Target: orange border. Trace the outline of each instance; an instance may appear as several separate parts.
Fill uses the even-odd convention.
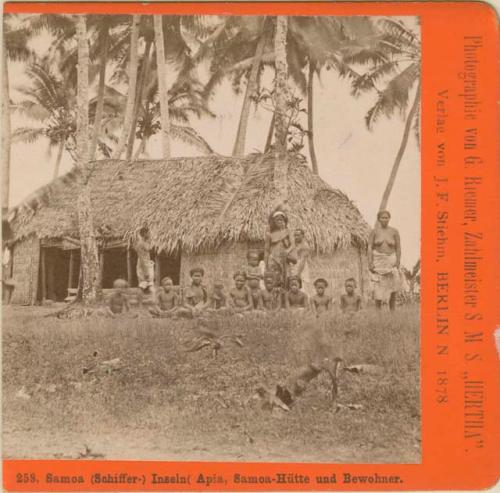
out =
[[[85,491],[208,490],[217,491],[240,490],[315,490],[328,489],[351,490],[457,489],[485,488],[495,484],[499,471],[499,454],[495,454],[495,444],[500,444],[498,403],[499,399],[499,368],[492,337],[495,324],[500,322],[498,306],[500,287],[495,285],[499,272],[500,243],[499,202],[496,193],[500,184],[498,161],[498,59],[499,51],[497,18],[494,10],[485,4],[473,2],[447,3],[320,3],[202,3],[120,3],[6,3],[3,11],[17,13],[61,13],[226,14],[249,15],[267,14],[314,15],[411,15],[421,17],[423,60],[422,98],[422,453],[422,463],[417,465],[381,465],[283,464],[93,461],[38,461],[4,460],[4,489],[11,491]],[[474,227],[483,232],[482,259],[478,273],[481,279],[479,309],[484,316],[479,328],[484,330],[484,341],[471,346],[464,342],[463,266],[463,180],[466,173],[481,177],[483,182],[478,203],[478,220]],[[165,473],[223,475],[228,483],[208,486],[198,484],[182,485],[121,484],[95,485],[88,483],[70,485],[46,484],[43,480],[47,471],[57,474],[83,474],[88,478],[93,472],[100,471],[149,477],[151,471]],[[337,473],[338,479],[344,472],[356,475],[373,474],[399,476],[403,482],[387,483],[322,485],[318,484],[250,485],[235,484],[232,480],[234,472],[273,475],[277,472],[309,475]],[[477,99],[482,102],[480,118],[472,123],[463,120],[462,82],[458,76],[463,69],[464,36],[482,36],[482,47],[478,55]],[[464,398],[463,371],[485,382],[483,448],[473,448],[464,437]],[[450,209],[448,256],[438,265],[436,261],[436,214],[440,205],[436,201],[436,191],[433,179],[437,174],[449,179]],[[449,270],[449,355],[437,356],[437,346],[443,342],[436,330],[437,271]],[[437,167],[436,94],[446,88],[449,92],[447,131],[448,165],[443,169]],[[473,125],[479,130],[479,151],[484,163],[473,170],[464,169],[463,133],[465,127]],[[449,404],[438,404],[436,397],[436,373],[446,369],[449,378],[448,393]],[[16,475],[23,472],[35,472],[40,480],[36,484],[16,483]],[[466,362],[463,354],[471,351],[479,353],[480,361]]]

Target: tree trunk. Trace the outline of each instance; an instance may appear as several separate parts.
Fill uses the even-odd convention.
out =
[[[413,120],[420,102],[420,83],[417,88],[414,101],[406,120],[405,126],[401,143],[394,162],[389,179],[386,186],[380,205],[379,211],[386,210],[388,202],[397,174],[403,156],[407,145],[410,132]]]
[[[275,120],[275,113],[273,113],[271,121],[269,127],[268,133],[264,150],[264,152],[268,152],[272,144],[272,139],[274,134]]]
[[[275,41],[274,39],[276,59],[275,64],[276,68],[275,85],[275,129],[276,159],[274,173],[274,182],[280,201],[285,202],[287,198],[287,185],[288,163],[286,158],[287,142],[287,119],[286,110],[288,95],[288,87],[287,83],[288,73],[288,69],[286,55],[286,44],[288,25],[287,16],[277,16],[276,21]]]
[[[146,146],[147,142],[148,139],[144,136],[141,140],[139,147],[136,152],[134,156],[133,155],[133,160],[137,160],[146,150]]]
[[[109,28],[106,20],[103,21],[106,23],[103,27],[104,30],[103,35],[102,48],[100,56],[100,65],[98,89],[97,99],[97,103],[94,121],[94,130],[92,138],[90,153],[90,159],[94,161],[97,147],[97,144],[101,130],[104,105],[105,79],[106,79],[106,69],[109,47]]]
[[[113,159],[119,159],[125,147],[130,131],[134,114],[134,105],[136,97],[137,70],[138,68],[138,40],[140,15],[134,15],[132,21],[130,48],[130,57],[128,74],[129,78],[129,82],[126,106],[124,118],[124,122],[120,138],[115,151],[113,155]]]
[[[61,162],[65,144],[64,140],[59,143],[59,145],[56,160],[54,167],[54,173],[53,178],[54,180],[58,177],[60,168],[60,164]]]
[[[266,21],[264,17],[263,24],[263,28],[257,45],[255,54],[246,89],[242,107],[236,139],[233,151],[233,156],[239,157],[244,156],[247,130],[252,100],[257,88],[257,80],[260,67],[266,39],[264,28]]]
[[[314,144],[313,123],[313,89],[315,68],[313,64],[309,60],[309,73],[307,89],[308,105],[308,138],[309,150],[313,173],[318,174],[318,167]]]
[[[81,188],[77,202],[78,219],[81,250],[82,282],[82,296],[84,304],[91,304],[96,302],[101,295],[100,284],[98,250],[95,236],[92,213],[88,163],[89,163],[89,149],[88,135],[89,121],[88,117],[89,85],[88,77],[89,63],[89,50],[87,38],[86,19],[84,15],[78,15],[76,19],[76,29],[78,48],[78,76],[77,99],[77,165],[80,169],[81,175]]]
[[[164,40],[162,20],[162,16],[158,15],[154,15],[154,21],[155,41],[157,61],[157,68],[159,89],[160,107],[161,131],[162,152],[164,160],[170,158],[170,126],[168,101],[167,80],[166,81],[167,74],[164,50]]]
[[[132,158],[134,144],[135,142],[136,130],[138,118],[142,111],[141,105],[145,97],[148,84],[146,83],[150,65],[150,53],[152,42],[147,40],[146,44],[141,72],[139,76],[139,83],[137,89],[137,95],[135,103],[133,120],[131,126],[128,142],[126,155],[126,159],[129,160]]]
[[[11,139],[10,101],[9,92],[8,67],[7,54],[5,42],[5,38],[4,37],[3,46],[3,56],[2,85],[2,117],[3,115],[2,130],[2,187],[1,192],[2,196],[2,200],[1,204],[3,212],[7,211],[9,204],[10,178],[10,161]]]

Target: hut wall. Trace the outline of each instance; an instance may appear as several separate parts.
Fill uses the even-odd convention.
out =
[[[36,300],[38,283],[40,248],[40,241],[34,234],[16,243],[13,249],[13,279],[15,283],[15,288],[12,297],[11,302],[15,304],[34,304]]]
[[[231,245],[227,245],[220,248],[216,252],[203,254],[191,255],[182,253],[181,262],[180,285],[185,286],[190,285],[190,269],[196,267],[201,267],[205,270],[204,283],[207,287],[211,288],[212,284],[215,279],[221,279],[227,288],[232,287],[233,281],[233,275],[236,270],[245,270],[247,262],[247,256],[248,246],[244,242]]]
[[[319,277],[327,278],[329,285],[328,291],[337,300],[344,291],[344,281],[350,277],[354,277],[358,285],[357,290],[364,298],[368,298],[369,290],[368,263],[366,253],[361,251],[354,247],[350,247],[328,255],[324,254],[313,255],[310,260],[309,266],[311,281]],[[181,285],[186,286],[190,284],[189,270],[194,267],[202,267],[205,271],[205,278],[204,283],[207,287],[211,287],[213,280],[218,277],[223,280],[227,288],[232,287],[233,282],[232,275],[237,270],[245,270],[248,247],[244,242],[235,245],[222,247],[217,253],[194,255],[183,254],[181,260]]]
[[[357,282],[357,292],[365,298],[369,296],[369,288],[368,265],[366,253],[354,247],[349,247],[345,249],[338,250],[333,254],[326,255],[322,254],[312,256],[309,265],[311,282],[320,277],[325,278],[329,284],[328,292],[332,295],[337,303],[344,290],[344,281],[352,276]]]

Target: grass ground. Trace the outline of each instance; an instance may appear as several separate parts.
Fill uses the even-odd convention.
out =
[[[63,320],[42,317],[50,308],[3,307],[3,457],[28,458],[74,458],[82,456],[116,459],[277,461],[370,463],[387,462],[420,462],[420,347],[420,326],[418,305],[403,307],[394,315],[367,310],[351,321],[337,314],[319,322],[283,314],[274,318],[225,319],[219,323],[221,333],[242,335],[244,347],[226,345],[215,359],[208,349],[190,353],[184,351],[184,343],[193,337],[195,321],[154,320],[144,316],[137,318]],[[270,388],[290,378],[299,367],[319,358],[340,356],[346,365],[365,363],[381,366],[381,375],[341,373],[338,403],[361,404],[363,409],[336,411],[331,401],[329,380],[322,376],[314,380],[289,412],[262,409],[262,402],[254,395],[259,384]],[[100,362],[120,358],[113,372],[100,371]]]

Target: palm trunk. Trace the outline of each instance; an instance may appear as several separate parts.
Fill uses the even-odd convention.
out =
[[[2,187],[1,192],[2,196],[2,200],[1,204],[3,212],[7,211],[9,204],[10,178],[10,161],[11,139],[10,101],[9,90],[7,54],[4,37],[3,46],[3,59],[2,82],[2,114],[3,118],[2,127]]]
[[[164,40],[162,18],[160,15],[155,15],[154,20],[155,42],[156,48],[157,64],[160,104],[161,134],[162,150],[163,158],[166,159],[170,158],[170,125],[168,99],[167,82],[166,80],[167,74],[164,50]]]
[[[135,103],[133,120],[130,131],[127,148],[126,157],[127,160],[131,159],[133,152],[134,143],[135,143],[136,130],[138,118],[141,112],[141,106],[145,96],[148,85],[146,82],[149,71],[150,61],[150,53],[152,42],[148,40],[146,44],[141,72],[139,76],[139,83],[137,89],[137,95]]]
[[[81,172],[81,188],[77,202],[78,219],[81,250],[82,282],[82,296],[84,304],[91,304],[96,302],[100,296],[100,272],[97,243],[95,236],[92,212],[88,164],[90,160],[88,135],[89,123],[88,113],[89,89],[88,73],[89,67],[89,50],[87,38],[86,19],[84,15],[78,15],[76,21],[76,29],[78,48],[78,77],[77,100],[77,164]]]
[[[307,89],[308,105],[308,138],[309,150],[313,173],[318,174],[318,167],[314,144],[313,123],[313,89],[315,68],[313,64],[309,60],[309,73]]]
[[[401,143],[392,168],[390,176],[388,181],[380,204],[379,211],[386,210],[389,198],[392,191],[399,167],[407,145],[410,132],[413,120],[420,102],[420,84],[419,84],[416,92],[414,101],[406,120],[405,126]]]
[[[258,42],[244,97],[238,128],[237,135],[233,151],[233,156],[239,157],[244,155],[246,137],[251,106],[253,96],[257,88],[257,78],[260,67],[266,39],[264,29],[262,29],[262,33]],[[264,18],[263,23],[263,28],[266,21]]]
[[[114,159],[119,159],[126,145],[132,123],[134,111],[134,106],[136,95],[137,74],[138,64],[138,40],[140,15],[134,15],[132,21],[130,48],[129,74],[129,85],[123,126],[119,141],[113,156]]]
[[[59,143],[58,151],[55,164],[54,167],[54,171],[53,178],[54,180],[58,177],[60,168],[60,164],[61,162],[65,144],[64,140]]]
[[[94,161],[97,147],[97,144],[101,130],[104,105],[105,79],[106,79],[106,69],[109,47],[109,29],[107,23],[103,27],[104,31],[103,36],[102,48],[100,56],[100,62],[99,81],[97,99],[97,103],[94,121],[94,130],[92,138],[90,153],[90,159]]]
[[[272,139],[274,134],[275,120],[275,113],[273,113],[271,121],[269,127],[268,133],[264,150],[264,152],[268,152],[272,144]]]
[[[145,137],[144,136],[141,140],[139,147],[136,152],[134,156],[133,155],[133,160],[137,160],[146,150],[147,138]]]
[[[275,129],[276,155],[276,160],[274,172],[274,182],[280,201],[285,202],[287,198],[287,183],[288,165],[286,153],[287,147],[287,119],[286,110],[288,91],[287,79],[288,77],[288,69],[286,55],[286,44],[288,25],[286,16],[277,16],[276,20],[275,47],[275,53],[276,57],[275,96],[276,105],[275,112]]]

